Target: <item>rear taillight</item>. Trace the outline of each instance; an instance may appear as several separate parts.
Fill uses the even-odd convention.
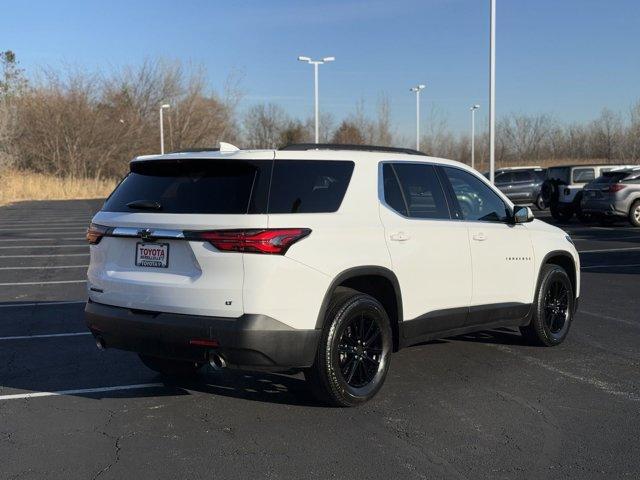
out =
[[[89,243],[93,245],[98,244],[103,237],[103,236],[107,234],[110,228],[104,226],[91,223],[88,229],[86,234],[86,238]]]
[[[613,184],[606,190],[609,192],[614,193],[626,188],[627,185],[619,183],[615,183],[617,184]]]
[[[187,235],[187,238],[192,239],[204,240],[210,243],[217,249],[221,251],[232,251],[236,252],[270,254],[282,255],[285,254],[289,247],[311,233],[311,229],[301,228],[289,228],[283,229],[222,230],[202,232],[194,232]]]

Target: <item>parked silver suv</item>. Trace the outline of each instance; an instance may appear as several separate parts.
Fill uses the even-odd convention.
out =
[[[633,226],[640,227],[640,167],[630,168],[606,172],[596,179],[585,186],[581,202],[581,208],[582,212],[590,214],[605,221],[617,218],[627,218]]]

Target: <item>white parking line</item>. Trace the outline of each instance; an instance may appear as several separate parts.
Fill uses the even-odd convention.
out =
[[[640,239],[640,235],[628,235],[630,236],[616,237],[612,237],[610,238],[602,236],[598,237],[587,237],[589,238],[582,237],[578,237],[572,236],[571,238],[575,241],[617,241],[633,239]]]
[[[47,254],[41,255],[42,254],[34,255],[0,255],[0,258],[41,258],[56,257],[79,256],[89,256],[89,253],[76,253],[72,254],[55,254],[45,255]]]
[[[60,245],[44,245],[22,246],[23,245],[18,246],[14,245],[10,246],[0,246],[0,249],[25,249],[48,248],[66,248],[89,247],[88,243],[84,243],[82,244]]]
[[[8,239],[0,239],[0,242],[36,242],[36,241],[40,242],[44,239],[38,238],[12,238]],[[57,237],[54,239],[59,240],[68,240],[81,241],[86,240],[85,238],[81,237]]]
[[[90,265],[74,265],[52,266],[28,266],[4,267],[0,267],[0,271],[3,270],[29,270],[52,269],[59,269],[82,268],[86,268]]]
[[[15,232],[23,235],[27,235],[30,237],[36,238],[41,236],[45,236],[53,238],[61,238],[55,236],[59,235],[76,234],[81,234],[86,233],[86,229],[71,229],[71,231],[66,230],[59,232],[47,232],[43,231],[31,232]]]
[[[602,249],[584,250],[580,250],[577,252],[582,253],[602,253],[606,252],[625,251],[636,251],[640,250],[640,247],[627,247],[623,248]]]
[[[601,319],[604,319],[614,321],[635,327],[640,327],[640,322],[635,322],[628,320],[612,316],[586,311],[582,309],[578,309],[578,313]]]
[[[28,335],[16,336],[0,337],[0,341],[18,340],[33,339],[51,338],[68,337],[82,336],[91,335],[91,332],[74,332],[72,333],[50,334]]]
[[[581,269],[590,269],[605,268],[609,268],[616,267],[623,268],[640,267],[640,264],[625,264],[619,265],[612,264],[610,265],[598,265],[586,266],[582,266]]]
[[[74,230],[82,230],[86,231],[87,227],[74,227],[70,226],[68,227],[33,227],[19,228],[21,227],[13,228],[0,228],[0,231],[15,231],[17,230],[21,232],[34,231],[55,231],[59,230],[63,231]]]
[[[0,308],[17,308],[23,307],[46,306],[66,305],[77,304],[86,304],[86,301],[54,301],[50,302],[34,302],[14,304],[0,304]]]
[[[76,395],[95,393],[119,391],[127,390],[153,388],[164,387],[164,383],[148,383],[144,384],[122,385],[119,386],[103,387],[84,389],[65,390],[49,392],[33,392],[20,394],[0,395],[0,401],[10,400],[25,399],[41,397],[57,396]]]
[[[63,221],[50,221],[48,222],[37,222],[21,223],[17,222],[7,223],[0,222],[0,227],[5,228],[14,228],[19,229],[25,227],[40,227],[59,226],[64,227],[75,226],[87,228],[90,221],[77,221],[71,222]]]
[[[29,282],[7,283],[0,283],[0,286],[22,286],[35,285],[58,284],[67,284],[82,283],[86,283],[86,280],[66,280],[64,281],[51,281]]]

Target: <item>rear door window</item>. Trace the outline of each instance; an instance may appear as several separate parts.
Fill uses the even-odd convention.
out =
[[[513,174],[513,181],[516,182],[529,183],[533,182],[533,177],[530,171],[514,171]]]
[[[130,212],[143,211],[152,213],[246,214],[251,213],[266,213],[268,185],[272,164],[271,160],[257,161],[198,159],[181,159],[179,160],[132,161],[130,173],[106,201],[102,210],[112,212]]]
[[[268,210],[269,214],[300,213],[326,213],[338,211],[347,189],[354,167],[354,163],[350,161],[281,160],[276,160],[274,167],[269,199]]]
[[[396,163],[392,164],[386,163],[383,168],[384,195],[386,204],[403,215],[411,218],[432,219],[450,219],[450,214],[444,191],[437,176],[435,168],[431,165],[412,163]]]

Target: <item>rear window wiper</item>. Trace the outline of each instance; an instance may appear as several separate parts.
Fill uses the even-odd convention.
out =
[[[146,200],[136,200],[126,204],[127,207],[131,209],[148,210],[161,210],[163,206],[159,203],[154,201]]]

